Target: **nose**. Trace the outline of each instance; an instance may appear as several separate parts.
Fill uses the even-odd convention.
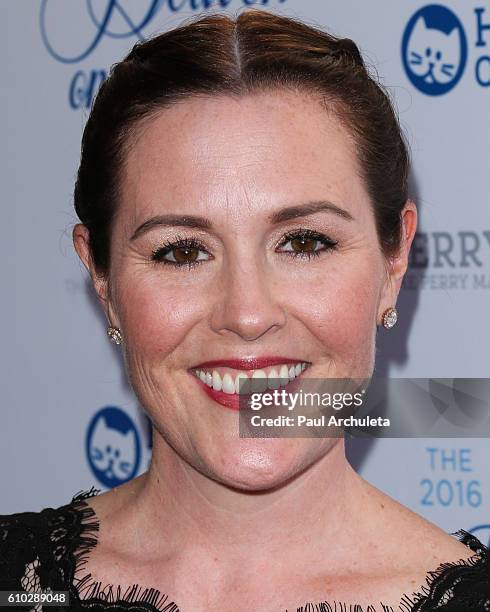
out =
[[[217,288],[218,293],[211,317],[211,326],[214,331],[222,335],[235,335],[248,342],[257,340],[269,332],[276,331],[284,327],[287,318],[280,299],[282,292],[277,282],[267,273],[265,264],[258,261],[235,267],[231,263],[222,271],[221,282]]]

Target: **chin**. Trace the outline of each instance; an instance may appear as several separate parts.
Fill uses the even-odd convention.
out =
[[[299,438],[244,438],[239,441],[235,440],[233,446],[225,450],[220,446],[220,456],[205,461],[208,474],[214,479],[230,487],[242,490],[255,491],[262,491],[277,488],[285,484],[311,464],[321,454],[318,440]]]

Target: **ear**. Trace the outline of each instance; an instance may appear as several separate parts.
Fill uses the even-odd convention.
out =
[[[400,246],[397,252],[388,258],[386,264],[386,268],[387,276],[383,287],[379,306],[378,319],[378,325],[381,325],[381,320],[384,312],[390,307],[394,307],[396,303],[403,279],[409,263],[409,254],[411,246],[417,227],[417,209],[413,201],[407,200],[401,212],[401,235]]]
[[[412,29],[412,35],[417,34],[424,36],[426,35],[426,31],[428,30],[427,25],[427,24],[424,17],[423,16],[419,16],[419,17],[414,25]]]
[[[83,224],[79,223],[74,226],[72,233],[74,247],[80,259],[89,273],[92,281],[93,286],[99,301],[106,315],[108,321],[110,325],[118,325],[117,319],[111,302],[108,278],[97,273],[93,260],[89,240],[89,229]]]

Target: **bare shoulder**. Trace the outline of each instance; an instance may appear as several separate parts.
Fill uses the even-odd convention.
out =
[[[398,551],[407,564],[431,570],[443,563],[462,561],[474,556],[474,552],[454,535],[448,533],[432,522],[426,519],[368,483],[367,493],[375,506],[379,508],[375,523],[382,525],[383,537],[392,551]]]
[[[146,477],[146,473],[131,480],[108,491],[89,498],[84,501],[92,508],[96,515],[99,522],[105,526],[111,525],[117,521],[117,517],[120,511],[125,509],[127,506],[137,495]]]
[[[146,473],[130,481],[101,494],[89,498],[85,501],[95,514],[99,526],[96,545],[90,550],[90,554],[84,564],[84,575],[90,574],[94,580],[99,581],[103,584],[121,585],[125,588],[133,583],[146,584],[153,576],[147,565],[147,551],[138,531],[138,526],[134,519],[134,501],[137,497],[146,475]],[[150,580],[150,584],[156,588],[155,580]]]
[[[137,553],[133,551],[133,538],[127,538],[129,532],[135,535],[139,524],[136,520],[138,513],[136,501],[142,485],[146,477],[146,473],[130,481],[116,487],[108,491],[86,499],[85,502],[92,510],[98,523],[97,544],[91,552],[90,559],[92,566],[99,562],[103,565],[113,561],[120,555]]]
[[[448,533],[435,524],[419,515],[361,478],[355,492],[362,504],[364,511],[359,517],[358,529],[367,535],[368,547],[361,550],[360,554],[369,564],[368,582],[362,586],[362,591],[375,600],[379,594],[383,595],[382,601],[396,609],[401,597],[411,597],[422,590],[435,574],[439,575],[448,564],[463,564],[471,558],[475,558],[475,552],[456,537]]]

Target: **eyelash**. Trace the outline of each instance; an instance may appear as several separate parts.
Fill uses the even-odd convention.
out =
[[[313,257],[319,257],[321,253],[331,250],[335,250],[338,243],[327,236],[321,233],[306,229],[298,229],[287,233],[281,242],[278,246],[283,246],[292,240],[297,239],[306,239],[315,240],[323,245],[324,248],[310,252],[303,252],[281,251],[292,257],[299,257],[309,259]]]
[[[196,248],[209,254],[198,241],[193,238],[188,238],[177,236],[175,240],[163,243],[163,245],[152,251],[152,255],[151,260],[158,264],[161,263],[179,268],[186,266],[190,269],[200,264],[203,260],[194,261],[180,264],[172,261],[163,259],[163,257],[167,255],[177,248]]]
[[[152,251],[152,255],[151,260],[158,264],[161,263],[179,268],[186,267],[190,269],[208,260],[206,259],[190,262],[180,263],[164,259],[164,257],[177,248],[194,248],[209,254],[200,242],[192,238],[177,236],[175,240],[163,243],[163,245]],[[296,239],[303,239],[315,240],[324,246],[324,248],[310,252],[305,252],[281,251],[290,257],[308,259],[315,257],[319,257],[321,253],[336,249],[338,243],[325,235],[308,229],[298,229],[287,233],[277,246],[283,246],[289,242]]]

